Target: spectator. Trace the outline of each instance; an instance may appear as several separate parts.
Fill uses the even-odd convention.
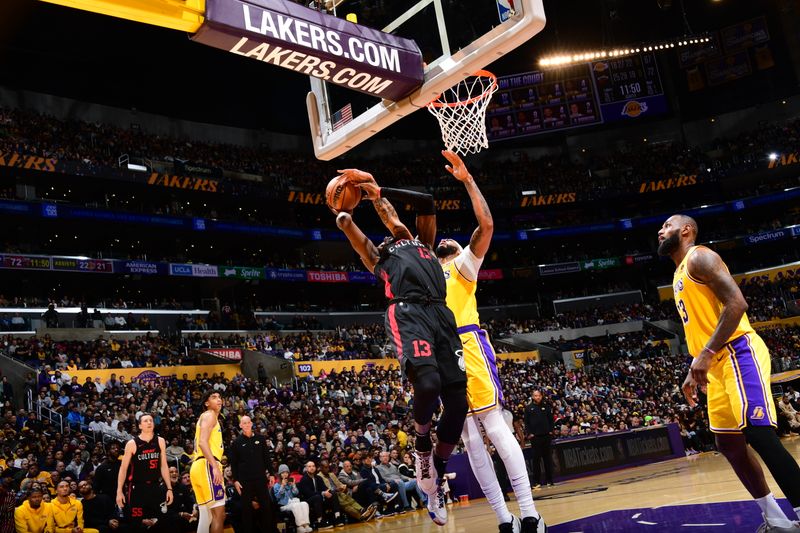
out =
[[[327,488],[323,480],[317,474],[316,464],[312,461],[305,463],[304,474],[298,485],[301,499],[308,503],[311,513],[311,521],[313,529],[331,529],[334,525],[340,523],[342,518],[338,499],[333,490]],[[334,518],[332,520],[326,518],[326,516]]]
[[[49,303],[46,311],[42,314],[45,324],[47,328],[59,328],[59,313],[56,311],[54,303]]]
[[[112,533],[116,531],[120,528],[120,523],[118,519],[114,502],[108,497],[104,495],[98,495],[94,492],[91,480],[83,480],[79,482],[78,487],[81,497],[81,501],[83,508],[85,527],[99,530],[99,533]]]
[[[29,491],[27,498],[14,512],[14,520],[16,533],[49,533],[54,531],[55,527],[51,503],[43,502],[44,492],[40,489],[36,488]]]
[[[421,489],[417,486],[416,479],[405,477],[399,472],[398,467],[390,462],[390,453],[387,451],[382,451],[379,456],[380,462],[375,468],[386,482],[395,484],[397,488],[404,511],[412,510],[409,504],[408,495],[409,492],[416,492],[420,500],[424,499]]]
[[[359,475],[365,480],[364,484],[364,488],[371,492],[379,491],[376,493],[381,496],[384,504],[384,510],[383,514],[387,516],[395,514],[398,512],[407,512],[399,504],[400,502],[391,503],[399,493],[400,487],[395,483],[384,480],[379,471],[375,468],[373,456],[369,453],[364,453],[362,460],[362,467]]]
[[[314,530],[310,527],[309,510],[309,506],[307,502],[301,501],[297,498],[299,491],[293,479],[290,475],[289,467],[285,464],[281,464],[278,469],[279,479],[273,486],[273,490],[275,497],[282,512],[290,512],[294,515],[295,523],[298,527],[298,533],[310,533]]]
[[[362,507],[349,493],[347,486],[341,482],[335,474],[331,472],[329,460],[323,458],[320,462],[320,476],[328,490],[335,492],[342,511],[356,521],[368,521],[372,519],[377,511],[377,504],[373,504],[366,508]]]
[[[51,501],[54,526],[53,533],[77,533],[82,531],[84,527],[83,504],[71,494],[71,487],[69,482],[65,481],[61,481],[56,488],[56,498]]]

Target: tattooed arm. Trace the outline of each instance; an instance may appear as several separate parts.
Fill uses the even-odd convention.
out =
[[[362,190],[366,198],[373,201],[374,206],[383,223],[396,239],[412,238],[411,234],[407,227],[401,222],[397,213],[389,200],[410,204],[417,213],[417,227],[420,241],[433,249],[436,230],[435,203],[432,195],[414,191],[379,187],[372,175],[358,169],[346,169],[338,171]]]
[[[373,205],[378,215],[383,223],[395,239],[412,239],[410,232],[406,226],[401,222],[392,204],[385,198],[378,198],[373,201]]]

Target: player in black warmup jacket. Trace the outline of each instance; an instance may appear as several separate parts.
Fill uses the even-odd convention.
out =
[[[118,477],[116,503],[120,508],[125,510],[126,518],[132,525],[132,531],[153,531],[164,528],[160,522],[157,529],[153,528],[159,521],[163,522],[164,515],[161,509],[162,502],[170,506],[174,497],[166,457],[165,440],[155,434],[153,415],[143,412],[138,421],[140,434],[126,443]],[[159,478],[163,479],[166,487],[160,485]],[[127,483],[127,491],[123,493],[124,483]]]
[[[383,281],[389,303],[385,319],[386,331],[393,344],[402,369],[414,387],[414,415],[416,436],[417,483],[428,496],[428,511],[434,522],[443,526],[447,521],[447,512],[441,487],[447,460],[458,442],[467,411],[466,378],[462,349],[453,314],[446,306],[446,287],[443,272],[433,251],[436,229],[435,205],[432,196],[428,194],[379,187],[371,174],[355,169],[339,171],[351,182],[356,184],[373,204],[382,221],[391,234],[377,248],[355,224],[350,213],[339,213],[336,221],[367,268]],[[416,239],[400,220],[389,199],[413,205],[417,213],[416,224],[419,235]],[[430,435],[432,417],[440,398],[444,408],[437,427],[437,445],[433,447]]]

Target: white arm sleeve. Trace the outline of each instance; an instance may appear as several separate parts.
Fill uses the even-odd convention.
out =
[[[468,246],[454,259],[455,266],[461,274],[461,275],[471,281],[477,280],[478,272],[483,261],[483,258],[477,258]]]

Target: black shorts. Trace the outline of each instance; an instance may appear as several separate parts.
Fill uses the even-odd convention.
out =
[[[149,518],[159,518],[163,516],[160,506],[166,501],[166,492],[164,488],[158,481],[150,483],[133,483],[129,490],[129,495],[125,511],[126,517],[132,520],[137,521]]]
[[[399,361],[402,371],[413,382],[413,369],[422,366],[432,366],[437,369],[443,386],[466,382],[465,366],[461,341],[458,334],[453,313],[444,304],[436,303],[428,304],[409,302],[391,303],[387,309],[385,321],[386,330]]]

